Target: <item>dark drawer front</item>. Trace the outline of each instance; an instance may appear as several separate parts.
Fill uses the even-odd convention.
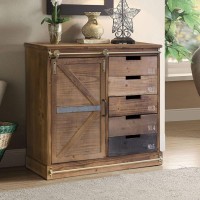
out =
[[[130,76],[137,75],[156,75],[157,73],[157,57],[155,56],[125,56],[123,57],[110,57],[109,60],[109,76],[112,77]]]
[[[109,137],[125,136],[129,135],[148,134],[157,133],[157,124],[158,118],[157,114],[150,114],[148,115],[135,115],[131,116],[113,117],[109,118]]]
[[[158,98],[157,100],[157,95],[137,95],[133,96],[117,97],[110,97],[109,100],[109,117],[120,116],[134,115],[147,114],[152,114],[157,113],[157,104]]]
[[[129,136],[111,137],[109,139],[109,147],[108,156],[119,156],[132,154],[145,153],[153,152],[157,151],[157,134],[143,134],[139,135]]]

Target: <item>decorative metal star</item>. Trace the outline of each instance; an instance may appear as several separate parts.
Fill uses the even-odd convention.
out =
[[[114,39],[113,43],[135,43],[135,41],[134,40],[130,38],[131,34],[131,31],[133,34],[133,23],[132,19],[140,12],[140,9],[133,8],[129,8],[128,4],[127,4],[126,0],[120,0],[120,1],[116,8],[112,8],[108,9],[105,10],[112,19],[113,17],[113,22],[112,33],[116,32],[115,33],[116,39]]]

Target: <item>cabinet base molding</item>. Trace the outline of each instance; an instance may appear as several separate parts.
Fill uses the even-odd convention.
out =
[[[26,167],[31,170],[35,172],[47,180],[54,179],[84,175],[99,173],[123,170],[138,168],[154,166],[157,166],[162,164],[162,154],[161,152],[157,152],[155,153],[141,154],[119,157],[114,157],[106,158],[99,160],[92,160],[73,162],[69,163],[57,164],[46,166],[34,160],[29,157],[26,158]]]

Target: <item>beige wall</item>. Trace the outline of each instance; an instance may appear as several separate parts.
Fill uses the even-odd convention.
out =
[[[24,51],[24,42],[48,42],[49,39],[46,24],[41,26],[40,23],[45,15],[46,5],[46,0],[6,0],[0,2],[0,61],[0,79],[8,81],[8,88],[0,110],[0,120],[17,121],[19,125],[18,131],[15,134],[10,148],[25,148],[25,74]],[[164,0],[133,0],[135,1],[128,0],[130,7],[140,8],[141,12],[133,19],[135,32],[134,32],[133,37],[135,40],[140,41],[156,43],[164,45]],[[80,32],[81,28],[87,21],[85,16],[73,16],[69,22],[63,25],[64,32],[62,38],[64,42],[72,42],[77,38],[83,37]],[[165,84],[164,79],[164,56],[161,54],[161,100],[161,105],[162,113],[161,120],[162,122],[161,126],[162,138],[164,143],[164,88]],[[104,26],[105,32],[103,37],[112,39],[115,36],[111,33],[112,23],[111,17],[106,16],[100,16],[99,21]],[[115,1],[116,4],[119,1]]]
[[[193,108],[200,108],[200,98],[197,92],[193,81],[173,81],[171,82],[166,82],[166,109],[174,109]]]

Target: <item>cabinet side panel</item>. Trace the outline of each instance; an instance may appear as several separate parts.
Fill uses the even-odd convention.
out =
[[[160,138],[161,140],[160,134],[161,136],[160,127],[160,55],[159,53],[158,57],[157,61],[158,59],[157,67],[158,65],[157,72],[158,76],[157,74],[158,79],[157,77],[158,92],[158,133],[157,138],[158,136],[157,141],[157,145],[159,152],[160,150]]]
[[[43,50],[43,51],[33,48],[28,48],[27,46],[26,51],[26,123],[27,145],[27,156],[41,163],[46,165],[51,164],[50,155],[51,148],[50,143],[51,143],[50,138],[50,114],[49,109],[51,103],[49,97],[48,99],[50,88],[50,80],[49,82],[50,71],[48,71],[48,56],[47,51]]]

